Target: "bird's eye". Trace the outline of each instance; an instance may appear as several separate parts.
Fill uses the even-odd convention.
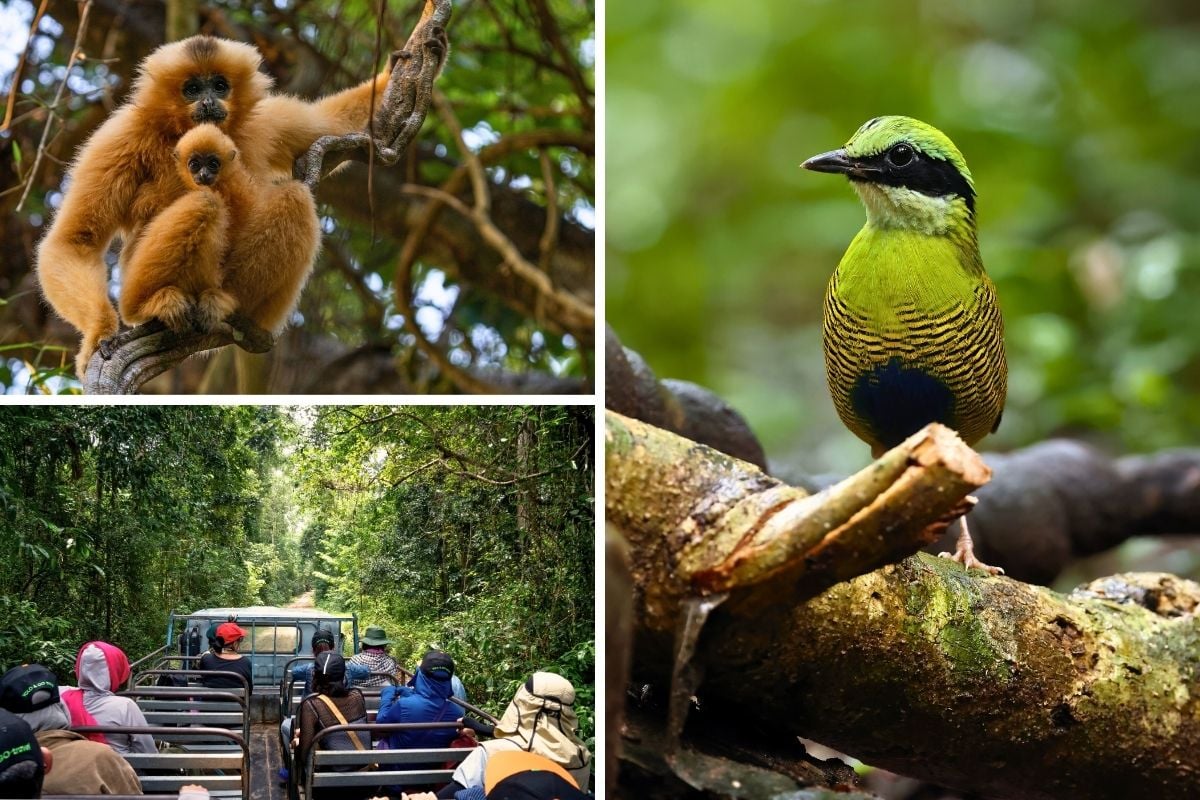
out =
[[[230,85],[227,79],[222,76],[216,76],[212,82],[212,86],[215,92],[221,95],[223,95],[229,91]]]
[[[199,95],[202,89],[201,82],[197,79],[193,78],[186,81],[183,87],[183,92],[186,97],[195,97]]]
[[[914,160],[915,154],[913,148],[909,145],[903,143],[894,146],[888,152],[886,157],[888,162],[893,166],[901,168],[907,166]]]

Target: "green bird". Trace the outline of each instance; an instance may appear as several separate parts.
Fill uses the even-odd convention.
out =
[[[998,427],[1005,402],[1007,373],[1003,341],[1003,324],[994,286],[985,272],[977,243],[974,182],[962,154],[946,135],[926,123],[904,116],[883,116],[866,121],[843,148],[815,156],[802,164],[805,169],[846,175],[866,207],[867,221],[850,245],[829,282],[824,305],[823,340],[828,384],[839,416],[851,431],[870,445],[876,458],[934,420],[952,428],[971,446]],[[965,565],[1002,572],[977,560],[964,518],[955,554],[944,554]]]

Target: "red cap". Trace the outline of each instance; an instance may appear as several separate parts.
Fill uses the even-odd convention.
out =
[[[230,644],[245,637],[246,631],[233,622],[226,622],[218,626],[217,631],[217,636],[221,639],[224,644]]]

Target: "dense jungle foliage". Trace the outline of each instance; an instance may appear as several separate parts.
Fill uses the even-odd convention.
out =
[[[996,283],[1005,318],[1010,384],[1003,424],[984,449],[1009,449],[1056,435],[1080,436],[1120,453],[1196,444],[1200,436],[1200,317],[1195,312],[1200,282],[1200,22],[1195,4],[1177,0],[1032,2],[873,0],[851,4],[804,0],[755,2],[612,0],[606,7],[608,317],[625,344],[641,352],[660,376],[694,380],[716,391],[746,415],[774,461],[807,473],[848,472],[867,463],[867,449],[838,422],[827,393],[820,340],[821,301],[829,276],[865,217],[862,206],[843,178],[801,170],[805,158],[841,147],[864,121],[886,113],[911,115],[943,129],[961,149],[975,178],[982,259]]]
[[[585,736],[594,733],[593,410],[589,407],[360,407],[61,406],[0,408],[0,551],[16,555],[0,562],[0,668],[24,661],[44,662],[68,681],[78,645],[95,638],[112,641],[135,658],[163,644],[168,611],[287,602],[314,589],[319,608],[358,613],[361,627],[382,624],[396,643],[391,650],[403,664],[415,664],[427,647],[440,646],[453,655],[473,701],[498,713],[527,674],[538,669],[556,670],[577,684]]]

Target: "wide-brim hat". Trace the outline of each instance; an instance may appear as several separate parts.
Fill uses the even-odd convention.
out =
[[[37,663],[12,667],[0,679],[0,707],[17,714],[33,713],[60,701],[56,675]]]
[[[385,630],[381,627],[377,626],[371,626],[366,629],[365,633],[360,639],[360,643],[372,646],[382,646],[389,645],[393,642],[387,638]]]

